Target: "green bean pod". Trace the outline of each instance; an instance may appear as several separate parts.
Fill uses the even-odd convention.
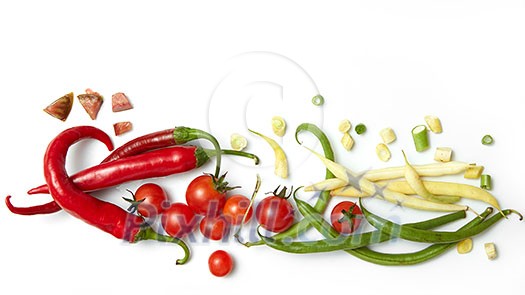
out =
[[[437,257],[456,245],[458,243],[454,242],[455,243],[434,244],[416,252],[402,253],[384,253],[372,250],[367,247],[352,250],[349,253],[356,257],[366,261],[381,265],[393,266],[396,265],[412,265],[421,263]],[[470,228],[479,224],[489,215],[494,211],[489,206],[485,211],[480,214],[480,216],[475,218],[459,229],[461,230]],[[417,227],[415,228],[426,229],[414,225],[411,225]]]
[[[268,246],[285,252],[302,254],[307,253],[315,253],[354,249],[370,245],[387,241],[392,237],[378,230],[346,236],[337,234],[332,232],[333,228],[329,224],[324,222],[324,218],[317,212],[312,212],[308,208],[309,204],[296,198],[295,199],[299,211],[304,214],[305,218],[304,220],[309,222],[313,225],[315,222],[315,227],[323,231],[322,234],[337,235],[335,238],[329,238],[315,241],[291,242],[281,239],[276,239],[272,237],[265,237],[258,232],[260,237]],[[420,223],[428,224],[427,227],[436,227],[466,217],[465,210],[452,213],[422,222]]]
[[[365,247],[349,250],[345,250],[345,252],[365,261],[380,265],[396,266],[401,265],[411,265],[425,262],[442,254],[457,243],[451,243],[447,244],[440,244],[432,245],[419,251],[410,253],[383,253],[372,250],[367,247]],[[323,219],[321,219],[317,222],[311,224],[327,238],[336,238],[339,233],[335,231],[328,222]],[[487,216],[493,212],[493,208],[488,207],[484,212],[461,228],[465,229],[476,225],[482,222]],[[426,221],[408,224],[405,225],[420,229],[430,229],[439,226],[435,219]],[[310,215],[316,212],[310,205],[304,202],[303,206],[298,205],[299,212],[304,215]],[[331,231],[327,231],[326,228],[331,228]]]
[[[484,231],[500,220],[504,217],[512,213],[518,213],[516,211],[508,209],[503,211],[504,214],[498,214],[491,217],[485,221],[473,227],[459,230],[455,232],[425,230],[407,226],[403,226],[382,218],[372,213],[365,208],[360,199],[360,206],[363,214],[368,222],[377,229],[386,234],[392,236],[398,236],[403,239],[416,242],[431,243],[445,243],[458,242],[462,240],[476,235]]]

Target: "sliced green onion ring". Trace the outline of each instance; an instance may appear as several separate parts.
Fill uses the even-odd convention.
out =
[[[484,135],[482,139],[482,144],[487,145],[493,144],[494,140],[492,136],[487,134],[488,135]]]
[[[418,125],[412,129],[412,134],[416,150],[416,151],[420,152],[424,151],[430,147],[429,145],[428,132],[428,131],[425,125]]]
[[[482,174],[481,177],[481,183],[480,187],[483,189],[487,190],[491,190],[492,189],[492,185],[491,176],[487,174]]]
[[[312,99],[312,103],[316,106],[320,106],[324,104],[324,100],[325,101],[323,96],[319,94],[315,96]]]
[[[355,126],[355,130],[358,135],[360,135],[366,132],[367,131],[367,127],[363,123],[359,123],[359,124]]]

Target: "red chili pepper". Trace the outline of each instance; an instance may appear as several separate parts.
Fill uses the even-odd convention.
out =
[[[179,139],[175,138],[174,133],[174,129],[172,128],[144,135],[136,138],[126,143],[120,147],[116,149],[107,157],[101,163],[109,162],[134,155],[140,154],[151,150],[181,144]]]
[[[205,139],[209,141],[213,144],[216,154],[216,165],[215,176],[219,178],[221,162],[220,150],[221,149],[219,144],[215,137],[205,131],[198,129],[180,126],[170,129],[168,129],[152,133],[139,137],[128,142],[118,148],[102,161],[102,163],[112,161],[126,157],[143,153],[149,151],[170,146],[183,144],[198,139]]]
[[[83,170],[71,176],[71,179],[80,190],[88,192],[102,189],[114,186],[131,181],[157,177],[162,177],[188,171],[201,166],[209,160],[209,156],[215,155],[215,150],[207,150],[194,146],[175,146],[167,148],[160,149],[110,162],[103,163]],[[43,205],[28,207],[16,207],[10,203],[10,198],[6,198],[5,202],[9,210],[13,213],[23,215],[47,214],[56,212],[62,209],[53,201]],[[219,153],[238,155],[254,159],[257,165],[259,160],[257,156],[247,153],[227,150],[223,150]],[[28,194],[49,193],[47,184],[28,190]]]
[[[180,239],[159,235],[150,227],[144,224],[143,219],[111,203],[100,200],[80,190],[69,177],[65,168],[66,155],[69,147],[81,139],[92,138],[105,143],[109,150],[113,148],[110,137],[98,128],[88,126],[72,127],[64,131],[51,141],[46,151],[44,159],[44,175],[52,197],[59,206],[72,215],[120,239],[133,243],[141,240],[152,239],[175,243],[183,248],[185,255],[182,259],[177,260],[177,264],[184,264],[189,258],[189,247]]]

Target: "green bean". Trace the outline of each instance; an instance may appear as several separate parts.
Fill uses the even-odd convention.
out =
[[[381,265],[405,265],[421,263],[433,258],[443,253],[457,243],[451,243],[449,244],[441,244],[433,245],[419,251],[411,253],[404,253],[396,254],[376,252],[366,247],[349,250],[345,250],[345,252],[365,261]],[[320,219],[311,224],[327,238],[335,238],[339,233],[332,228],[329,223],[322,219]],[[483,221],[493,210],[490,206],[480,216],[475,218],[462,228],[466,228],[477,225]],[[429,221],[407,224],[413,227],[421,229],[429,229],[439,225],[430,219]],[[304,207],[298,206],[300,212],[305,216],[313,215],[317,212],[308,204],[306,202]],[[332,229],[327,232],[326,228]]]
[[[360,206],[363,214],[369,223],[385,234],[392,236],[398,236],[403,239],[416,242],[431,243],[445,243],[458,242],[466,238],[474,236],[482,232],[503,218],[503,217],[512,213],[518,213],[513,210],[504,210],[502,214],[498,214],[493,216],[487,220],[473,227],[466,229],[462,229],[455,232],[424,230],[400,225],[382,218],[372,213],[365,208],[360,199]]]
[[[293,253],[315,253],[342,250],[354,249],[377,243],[385,242],[392,237],[377,230],[370,232],[355,234],[349,236],[337,235],[337,237],[314,241],[296,242],[289,242],[286,240],[263,236],[258,232],[261,239],[269,246],[278,250]],[[306,213],[309,205],[305,202],[295,198],[299,211],[306,214],[304,220],[312,223],[316,223],[317,227],[329,234],[331,230],[324,223],[324,218],[317,212],[312,212]],[[466,217],[466,211],[458,211],[456,212],[418,223],[427,224],[426,227],[432,228]]]
[[[313,124],[309,123],[303,123],[298,126],[295,133],[296,140],[299,144],[303,144],[299,141],[298,134],[302,131],[308,131],[317,137],[322,146],[325,157],[333,161],[334,161],[335,156],[329,140],[324,132],[320,128]],[[275,235],[271,238],[278,239],[291,239],[296,237],[303,233],[311,227],[310,223],[304,219],[295,224],[286,231]],[[317,212],[323,212],[326,208],[330,199],[330,192],[325,190],[326,191],[321,192],[314,206],[314,210]],[[244,243],[247,246],[265,245],[264,241],[260,240],[259,241]],[[325,179],[329,179],[335,177],[327,168],[326,170]]]
[[[429,246],[419,251],[407,253],[384,253],[372,250],[367,247],[352,250],[349,253],[360,259],[377,264],[384,265],[412,265],[424,262],[436,257],[453,247],[458,243],[454,242],[453,243],[435,244]],[[477,225],[483,221],[494,210],[489,206],[480,216],[475,218],[459,229],[461,230],[470,228]]]

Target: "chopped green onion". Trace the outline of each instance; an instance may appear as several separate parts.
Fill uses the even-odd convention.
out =
[[[412,129],[412,134],[416,150],[416,151],[421,152],[429,148],[429,143],[428,134],[426,126],[422,125],[418,125]]]
[[[367,127],[363,124],[361,123],[357,125],[356,124],[355,130],[358,135],[360,135],[366,132],[367,131]]]
[[[238,151],[240,151],[244,149],[247,145],[247,139],[243,136],[237,133],[235,133],[230,136],[230,144],[233,150]]]
[[[487,145],[493,144],[494,140],[492,136],[487,134],[488,135],[484,135],[482,139],[482,144]]]
[[[316,106],[320,106],[324,104],[324,97],[319,94],[315,96],[312,99],[312,103]]]
[[[272,119],[272,129],[275,135],[279,136],[280,137],[284,136],[286,129],[286,123],[284,119],[280,116],[274,116]]]
[[[345,133],[349,132],[352,126],[351,122],[347,119],[345,119],[341,121],[338,128],[341,133]]]
[[[491,190],[492,189],[491,180],[491,176],[486,174],[482,174],[484,175],[481,175],[481,183],[480,187],[487,190]]]

